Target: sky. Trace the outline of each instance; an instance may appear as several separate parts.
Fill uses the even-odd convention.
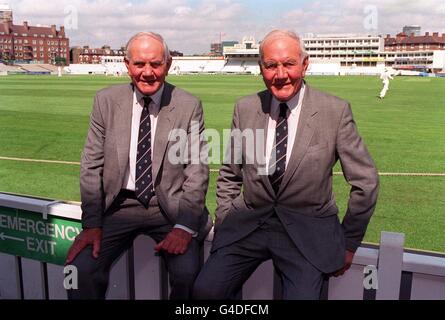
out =
[[[345,0],[323,1],[287,0],[248,0],[244,1],[226,0],[104,0],[62,0],[57,2],[36,0],[0,0],[0,4],[9,4],[13,11],[14,23],[19,24],[27,20],[29,25],[47,25],[56,24],[57,30],[63,24],[70,41],[70,46],[81,46],[100,47],[107,44],[114,48],[123,47],[131,36],[140,31],[152,31],[162,34],[171,50],[177,50],[187,54],[203,54],[210,51],[210,43],[228,40],[240,41],[245,36],[252,36],[259,42],[268,31],[277,28],[291,29],[304,37],[310,34],[351,34],[394,35],[402,30],[404,25],[420,25],[423,32],[434,32],[445,33],[445,0]]]

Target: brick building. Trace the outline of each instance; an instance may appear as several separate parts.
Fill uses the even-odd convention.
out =
[[[393,37],[388,34],[384,40],[384,47],[385,51],[413,51],[436,50],[445,50],[445,32],[441,36],[437,31],[431,34],[427,32],[423,35],[416,36],[413,32],[409,35],[402,32]]]
[[[70,49],[70,62],[73,64],[99,64],[107,61],[108,60],[112,61],[116,60],[116,58],[120,61],[119,57],[125,57],[125,50],[124,46],[119,49],[112,49],[106,45],[101,48],[91,48],[88,46],[78,47],[74,47]],[[171,56],[183,56],[183,53],[178,51],[170,51]]]
[[[112,49],[108,46],[104,46],[101,48],[91,48],[88,46],[84,46],[82,47],[75,47],[70,50],[70,59],[71,63],[76,64],[100,64],[102,57],[110,56],[114,57],[119,56],[125,56],[125,48],[117,49]]]
[[[62,25],[58,31],[55,24],[49,27],[41,26],[29,26],[26,21],[21,25],[14,25],[12,20],[4,20],[0,21],[0,59],[5,62],[28,63],[42,63],[67,65],[69,62],[69,39],[66,37],[64,28]]]

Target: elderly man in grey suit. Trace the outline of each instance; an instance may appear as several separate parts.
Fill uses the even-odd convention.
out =
[[[131,246],[135,237],[141,234],[150,235],[157,243],[154,249],[163,255],[170,275],[171,299],[189,299],[193,283],[200,267],[200,244],[211,227],[212,222],[205,207],[205,196],[208,185],[208,166],[204,162],[193,162],[185,158],[181,160],[169,158],[169,150],[179,144],[171,138],[171,132],[183,130],[187,137],[184,146],[189,141],[192,123],[201,135],[204,130],[202,103],[194,96],[166,82],[165,78],[172,62],[168,47],[160,35],[149,32],[135,34],[128,42],[125,63],[133,83],[113,86],[99,91],[95,97],[88,134],[82,156],[80,182],[82,206],[82,220],[83,230],[75,240],[68,253],[66,263],[76,266],[78,270],[78,289],[68,290],[69,297],[75,299],[101,299],[105,297],[111,263]],[[204,140],[198,138],[199,148],[206,150]],[[151,249],[147,247],[147,254],[151,254]]]
[[[316,90],[303,81],[308,64],[308,58],[302,42],[295,33],[284,30],[274,30],[265,37],[260,46],[260,67],[264,82],[268,90],[240,99],[235,106],[232,125],[231,161],[226,160],[219,172],[217,183],[217,206],[214,238],[210,256],[203,267],[195,283],[194,299],[227,299],[233,297],[261,262],[272,259],[275,268],[281,278],[283,299],[320,299],[322,280],[327,275],[340,275],[350,267],[355,251],[359,247],[376,204],[378,189],[378,173],[364,143],[358,134],[349,103],[336,97]],[[344,177],[351,187],[347,211],[342,223],[338,219],[338,211],[332,189],[333,168],[338,159],[341,163]],[[248,137],[255,137],[251,142]]]

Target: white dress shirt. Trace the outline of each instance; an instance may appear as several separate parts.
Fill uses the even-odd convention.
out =
[[[129,155],[129,162],[127,166],[123,188],[134,191],[135,189],[136,160],[137,154],[138,140],[140,119],[144,105],[143,94],[135,88],[133,92],[132,122],[131,125],[131,135]],[[151,156],[153,160],[154,143],[158,116],[161,102],[162,94],[164,87],[162,86],[156,93],[150,96],[152,100],[149,106],[149,112],[151,128]]]
[[[301,87],[297,94],[286,103],[289,109],[288,114],[288,136],[287,141],[286,164],[286,168],[290,158],[294,143],[299,121],[301,109],[302,102],[304,97],[305,87],[303,81]],[[275,131],[277,122],[279,115],[280,108],[279,106],[281,102],[272,96],[269,121],[268,122],[266,141],[266,168],[269,168],[269,164],[275,139]]]
[[[144,105],[144,96],[138,89],[134,87],[133,94],[132,120],[131,127],[131,134],[129,156],[129,161],[126,170],[123,187],[125,189],[135,191],[135,186],[136,164],[140,120]],[[164,84],[155,94],[149,96],[152,100],[149,105],[149,112],[151,128],[151,154],[153,160],[154,143],[158,117],[161,105],[162,94],[164,89]],[[198,235],[195,231],[185,226],[176,224],[173,228],[179,228],[191,233],[194,237]],[[155,178],[152,174],[153,179]]]

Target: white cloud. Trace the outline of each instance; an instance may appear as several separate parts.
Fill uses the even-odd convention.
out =
[[[87,45],[98,47],[107,44],[116,48],[124,45],[129,37],[139,31],[149,30],[157,32],[163,35],[171,49],[182,51],[186,53],[203,53],[209,51],[210,43],[218,41],[221,31],[227,35],[222,40],[239,40],[246,35],[253,35],[260,40],[270,29],[280,27],[293,29],[301,34],[308,33],[366,33],[370,31],[380,34],[397,34],[405,24],[420,24],[423,31],[431,31],[445,32],[443,21],[445,13],[445,3],[441,0],[423,0],[422,2],[406,0],[343,0],[307,2],[303,6],[294,0],[280,1],[280,7],[275,6],[274,2],[250,1],[246,3],[234,0],[152,0],[148,1],[130,0],[64,0],[56,2],[40,1],[37,5],[35,0],[11,0],[15,23],[19,24],[26,20],[30,25],[45,24],[65,25],[69,16],[63,12],[67,7],[76,9],[78,28],[67,30],[71,45]],[[377,10],[377,30],[367,30],[363,24],[370,14],[363,9],[372,4]]]
[[[174,9],[174,11],[175,15],[180,16],[186,16],[193,12],[191,7],[184,6],[180,6]]]
[[[201,53],[208,52],[210,48],[210,43],[219,40],[219,33],[223,31],[229,35],[233,32],[238,38],[240,30],[242,5],[231,0],[219,0],[215,1],[203,0],[193,4],[186,0],[176,0],[170,1],[160,0],[140,1],[136,2],[115,0],[108,1],[102,0],[74,0],[55,2],[43,2],[36,5],[35,0],[17,0],[9,2],[13,10],[15,24],[20,24],[26,20],[30,25],[43,24],[54,24],[58,26],[66,24],[67,15],[63,12],[68,6],[74,8],[77,13],[78,29],[67,29],[67,33],[70,39],[70,45],[88,45],[97,47],[106,44],[116,47],[124,45],[129,37],[139,31],[148,30],[157,32],[163,35],[171,49],[192,53],[196,52]]]
[[[417,24],[421,26],[423,31],[430,31],[445,32],[445,26],[443,23],[443,17],[445,14],[445,3],[441,0],[426,0],[422,1],[400,0],[376,0],[372,1],[368,0],[346,0],[342,1],[338,0],[327,4],[323,1],[318,1],[297,9],[289,11],[286,15],[284,24],[288,27],[293,28],[301,34],[308,33],[361,33],[384,34],[389,33],[393,35],[401,31],[404,25]],[[367,24],[371,18],[377,23],[376,28],[366,28]],[[373,10],[366,10],[371,8],[375,8],[375,17]]]

